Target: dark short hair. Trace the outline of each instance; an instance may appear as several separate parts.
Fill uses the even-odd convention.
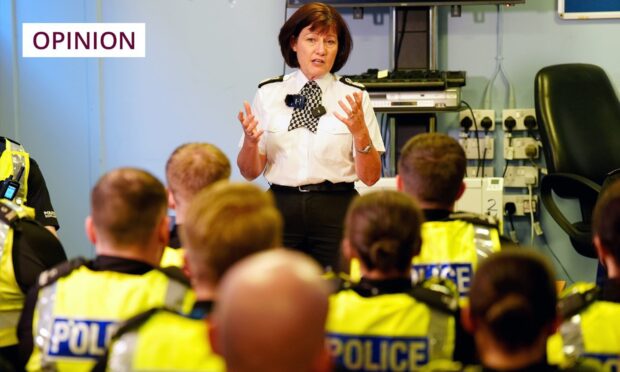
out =
[[[596,204],[593,214],[593,232],[595,236],[598,236],[606,251],[610,253],[616,263],[620,263],[620,178],[605,186]]]
[[[316,31],[325,32],[333,28],[336,31],[338,40],[338,49],[334,64],[330,72],[334,73],[341,69],[347,61],[353,46],[353,42],[347,24],[334,7],[326,4],[316,2],[304,5],[297,10],[284,24],[281,29],[278,37],[281,51],[286,64],[293,68],[298,68],[299,64],[296,53],[293,49],[291,44],[299,35],[304,28],[311,25],[311,30]]]
[[[448,206],[455,202],[466,171],[466,158],[463,149],[455,139],[445,134],[439,133],[425,133],[414,136],[402,148],[398,164],[398,172],[403,181],[404,191],[423,202],[433,202]]]
[[[421,225],[423,221],[422,212],[411,197],[403,193],[392,190],[383,190],[365,194],[356,198],[349,207],[345,222],[345,235],[365,266],[370,270],[377,269],[383,272],[397,271],[403,273],[409,273],[412,258],[420,253],[421,241]]]
[[[108,239],[115,244],[138,244],[146,242],[150,237],[167,211],[167,199],[165,189],[162,183],[151,174],[143,170],[134,168],[118,168],[107,173],[101,177],[91,192],[91,214],[95,228]]]
[[[557,313],[557,297],[554,276],[549,264],[542,255],[532,250],[505,250],[490,256],[482,262],[475,274],[470,291],[470,305],[472,317],[489,330],[497,344],[505,351],[513,352],[529,348],[547,327],[555,321]]]

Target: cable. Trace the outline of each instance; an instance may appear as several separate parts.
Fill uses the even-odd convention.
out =
[[[480,165],[481,157],[480,146],[480,142],[479,138],[477,122],[472,108],[471,107],[466,101],[462,100],[461,99],[461,104],[466,106],[468,109],[471,115],[472,120],[474,125],[474,130],[477,146],[477,152],[478,168]],[[476,172],[476,177],[478,173],[478,169]]]
[[[506,178],[505,177],[509,164],[508,160],[505,160],[505,164],[502,174],[502,178]]]
[[[530,221],[531,225],[530,236],[530,240],[531,246],[534,246],[535,230],[534,208],[533,199],[533,195],[532,186],[533,185],[529,184],[527,185],[528,189],[528,198],[530,213]]]
[[[569,282],[569,284],[574,284],[575,282],[568,272],[566,268],[559,259],[555,253],[548,244],[545,239],[545,241],[544,246],[547,248],[554,258],[562,270]]]
[[[406,29],[408,10],[406,7],[403,13],[403,18],[399,41],[396,48],[395,54],[394,71],[398,70],[399,59],[402,46]]]
[[[508,78],[507,75],[503,69],[502,63],[503,59],[503,8],[501,5],[497,5],[497,24],[496,28],[497,38],[496,48],[497,46],[496,61],[496,68],[484,91],[483,108],[492,108],[492,89],[498,75],[500,75],[506,86],[508,91],[508,108],[516,108],[516,101],[513,87]]]

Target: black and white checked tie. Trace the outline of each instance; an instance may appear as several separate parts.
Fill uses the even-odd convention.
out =
[[[295,108],[287,131],[291,131],[295,129],[305,127],[313,133],[316,133],[319,119],[319,115],[315,117],[312,113],[312,110],[320,106],[322,102],[322,93],[320,88],[316,82],[310,79],[302,88],[300,92],[301,95],[305,96],[306,100],[305,107],[301,109],[299,108]]]

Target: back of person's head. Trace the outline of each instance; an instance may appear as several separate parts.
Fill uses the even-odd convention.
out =
[[[192,280],[216,285],[229,267],[240,259],[253,253],[281,245],[282,219],[271,194],[250,183],[231,183],[224,180],[219,181],[199,192],[192,201],[187,214],[187,220],[181,227],[181,237],[185,246]]]
[[[546,337],[553,333],[557,317],[556,307],[557,297],[555,282],[550,266],[542,256],[532,251],[520,251],[510,250],[493,254],[483,261],[476,272],[471,287],[469,304],[472,321],[476,324],[476,328],[481,329],[491,335],[495,345],[505,352],[509,353],[526,350],[538,342],[544,347]],[[483,355],[485,350],[478,350]]]
[[[405,192],[415,197],[422,203],[433,203],[447,208],[453,205],[459,195],[466,170],[466,159],[464,151],[457,141],[448,135],[440,133],[425,133],[414,136],[402,148],[398,164],[398,171]]]
[[[217,181],[229,178],[231,173],[231,166],[229,161],[225,154],[217,147],[208,143],[188,143],[180,146],[175,149],[169,158],[166,165],[166,179],[169,189],[172,194],[176,204],[187,203],[202,189]]]
[[[134,168],[118,168],[105,174],[98,180],[91,193],[91,216],[93,226],[97,233],[99,239],[116,246],[137,245],[147,243],[166,216],[167,208],[165,188],[161,182],[151,174],[143,170]]]
[[[366,269],[371,270],[377,269],[384,273],[396,272],[405,274],[409,272],[412,258],[419,253],[421,244],[421,234],[420,229],[423,219],[421,211],[411,197],[403,193],[390,190],[366,193],[355,199],[349,208],[345,222],[345,244],[349,246],[359,258]]]
[[[595,238],[603,248],[607,254],[611,256],[616,265],[620,265],[620,178],[606,185],[597,201],[593,214],[593,234]]]
[[[256,371],[296,371],[300,372],[317,370],[322,362],[328,361],[324,342],[326,321],[328,306],[328,290],[319,265],[309,257],[301,253],[283,249],[273,249],[249,257],[236,264],[225,274],[220,287],[218,301],[211,319],[211,342],[215,350],[225,359],[227,370],[233,372]]]

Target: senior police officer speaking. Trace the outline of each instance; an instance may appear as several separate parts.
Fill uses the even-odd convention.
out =
[[[342,222],[350,201],[356,194],[353,182],[359,179],[370,186],[380,178],[381,168],[379,154],[384,148],[377,121],[367,93],[362,86],[334,75],[346,62],[352,47],[352,41],[348,28],[341,15],[331,6],[319,3],[310,3],[299,8],[282,26],[279,36],[280,49],[288,66],[299,69],[290,74],[262,82],[251,106],[245,102],[245,114],[241,111],[238,116],[244,131],[237,161],[241,174],[250,181],[263,174],[269,183],[285,222],[284,245],[310,254],[324,267],[339,268],[339,246],[342,234]]]

